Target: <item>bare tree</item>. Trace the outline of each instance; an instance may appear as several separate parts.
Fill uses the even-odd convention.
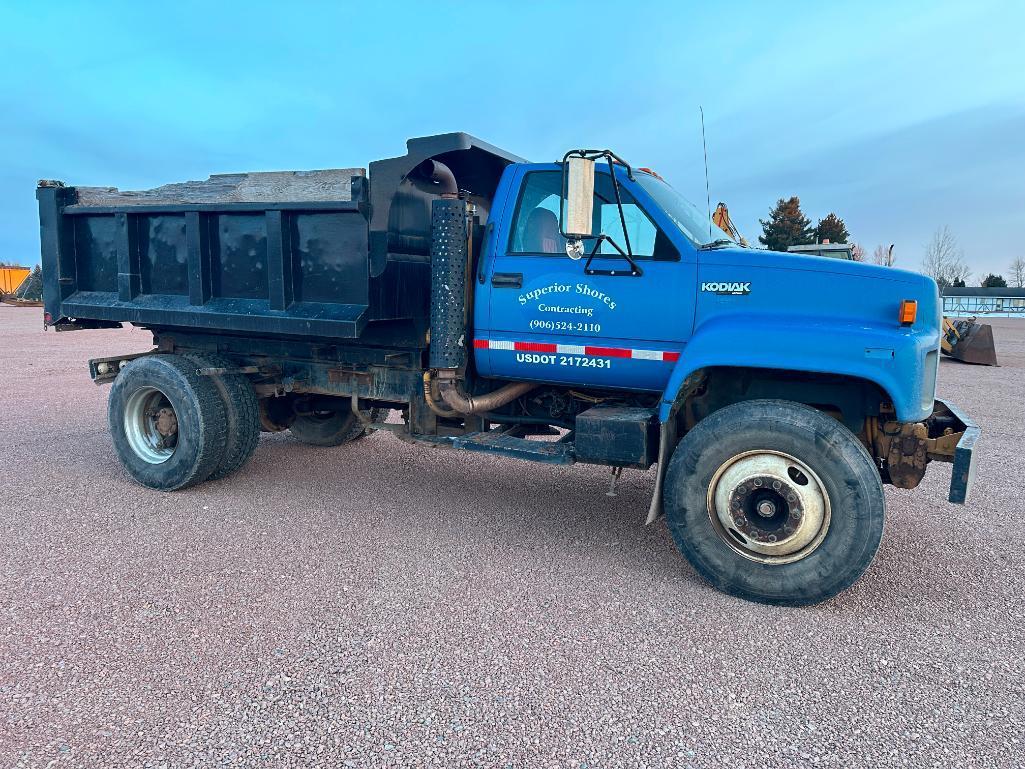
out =
[[[864,262],[866,257],[865,249],[859,244],[856,243],[851,246],[851,260],[858,262]]]
[[[930,240],[926,245],[922,265],[923,271],[937,282],[941,288],[964,283],[969,276],[971,272],[964,260],[964,254],[958,243],[956,236],[955,237],[946,225],[936,230]]]
[[[963,251],[959,251],[958,256],[949,264],[949,271],[950,285],[957,286],[964,286],[972,272],[963,259]]]
[[[1025,287],[1025,258],[1021,257],[1017,257],[1011,264],[1009,269],[1011,276],[1011,280],[1017,288],[1021,288]]]
[[[896,258],[893,253],[893,245],[891,244],[888,248],[881,244],[876,246],[872,256],[872,262],[878,265],[891,267],[895,264]]]

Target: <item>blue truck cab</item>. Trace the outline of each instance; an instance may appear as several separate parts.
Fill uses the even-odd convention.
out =
[[[133,323],[153,332],[154,346],[135,355],[89,361],[95,382],[112,384],[108,417],[115,451],[131,477],[145,486],[169,491],[233,472],[252,456],[260,431],[289,430],[300,442],[320,446],[348,445],[376,429],[428,445],[558,464],[608,465],[613,487],[623,469],[653,470],[648,523],[664,518],[678,548],[700,575],[725,592],[764,602],[797,606],[825,600],[851,585],[871,562],[883,532],[884,484],[914,489],[932,461],[953,463],[949,500],[965,503],[972,480],[978,428],[954,406],[935,398],[941,322],[936,284],[925,276],[897,269],[742,247],[651,170],[633,167],[608,150],[573,150],[556,163],[531,163],[463,133],[409,140],[406,155],[370,163],[370,170],[232,175],[138,192],[39,184],[46,323],[62,331]],[[385,423],[387,410],[402,411],[402,426]]]
[[[562,172],[556,164],[520,164],[508,167],[498,188],[503,207],[490,225],[474,313],[475,362],[484,376],[663,392],[660,420],[667,420],[673,397],[686,377],[704,368],[733,366],[843,375],[876,384],[888,397],[900,422],[920,421],[932,414],[938,358],[940,313],[936,283],[924,275],[890,268],[743,248],[731,241],[664,181],[649,172],[638,171],[631,180],[622,166],[614,166],[624,199],[628,232],[641,273],[632,276],[620,255],[611,247],[600,250],[593,274],[585,274],[581,264],[568,259],[558,220]],[[610,191],[608,170],[598,169],[595,223],[623,238],[617,207]],[[917,301],[916,319],[901,325],[896,316],[903,300]]]

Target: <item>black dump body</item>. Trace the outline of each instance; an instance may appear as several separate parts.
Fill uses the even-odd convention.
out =
[[[476,205],[480,222],[485,221],[503,168],[522,159],[460,132],[408,140],[405,156],[371,162],[369,178],[363,169],[232,174],[140,192],[122,192],[112,188],[68,187],[59,182],[41,182],[38,191],[46,322],[61,329],[99,327],[125,322],[153,328],[262,336],[359,340],[373,323],[380,335],[421,338],[429,322],[430,290],[431,205],[454,179],[461,196]]]

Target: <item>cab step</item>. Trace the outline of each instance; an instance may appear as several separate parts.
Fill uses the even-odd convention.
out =
[[[531,440],[509,434],[508,428],[466,434],[453,439],[452,444],[455,448],[494,454],[550,464],[573,464],[575,460],[573,443],[568,442]]]

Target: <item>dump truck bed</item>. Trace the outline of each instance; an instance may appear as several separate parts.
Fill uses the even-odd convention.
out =
[[[407,155],[370,163],[375,190],[363,168],[228,174],[141,191],[66,186],[61,182],[41,181],[38,189],[47,323],[66,328],[94,327],[125,322],[156,328],[199,329],[260,335],[357,339],[371,321],[427,321],[429,293],[429,213],[431,200],[438,195],[431,179],[421,179],[426,160],[439,159],[458,174],[461,190],[485,212],[503,169],[520,159],[460,132],[409,140]]]
[[[60,267],[60,317],[181,327],[210,327],[223,330],[356,337],[365,323],[368,308],[367,221],[359,206],[366,201],[365,172],[359,169],[305,172],[233,174],[140,192],[124,192],[111,188],[71,188],[44,184],[38,189],[44,253],[56,254]]]

